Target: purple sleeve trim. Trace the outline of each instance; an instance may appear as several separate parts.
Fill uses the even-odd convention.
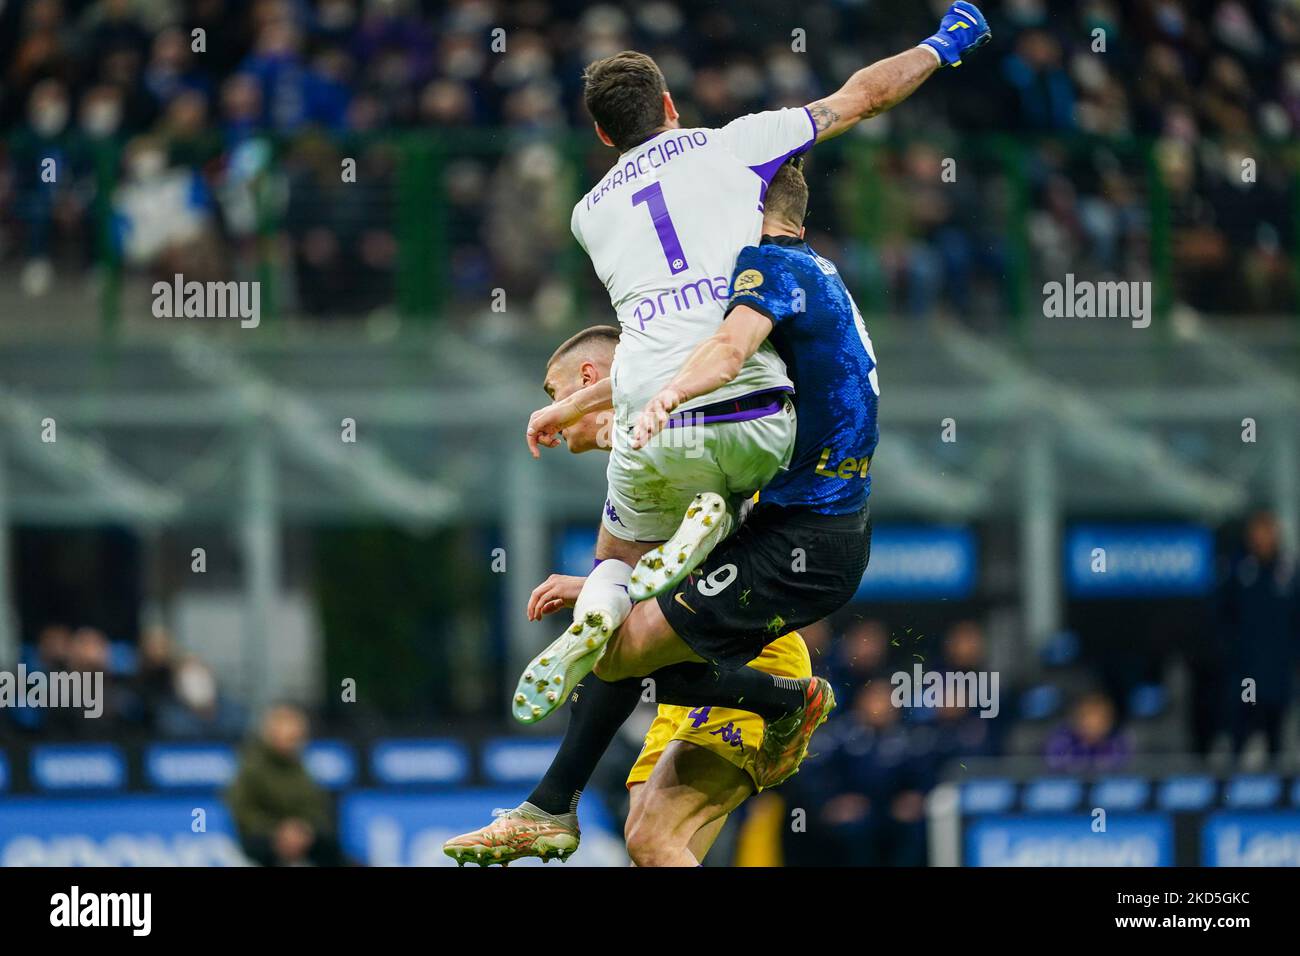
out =
[[[805,105],[804,110],[812,125],[812,134],[808,141],[796,148],[790,150],[778,157],[765,163],[748,167],[764,182],[764,188],[760,200],[771,180],[780,166],[792,156],[799,154],[807,150],[815,143],[817,134],[815,122],[808,108]]]
[[[809,107],[805,105],[803,108],[810,122],[812,129],[812,135],[809,141],[804,148],[806,149],[815,143],[818,135],[817,125]]]

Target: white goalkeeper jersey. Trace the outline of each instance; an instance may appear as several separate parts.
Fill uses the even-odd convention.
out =
[[[817,134],[808,110],[800,108],[770,111],[744,116],[719,129],[677,129],[664,131],[623,154],[604,177],[574,208],[570,227],[608,291],[623,329],[612,369],[614,401],[620,417],[634,415],[670,380],[696,346],[717,330],[723,319],[734,261],[742,248],[760,242],[764,192],[781,163],[811,146]],[[683,406],[689,408],[764,389],[791,386],[782,361],[766,342],[732,383]]]

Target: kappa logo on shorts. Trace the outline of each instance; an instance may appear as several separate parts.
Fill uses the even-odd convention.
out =
[[[728,722],[728,724],[709,732],[710,735],[720,735],[722,740],[731,746],[739,748],[743,746],[743,738],[741,729],[734,726],[734,722]]]
[[[604,513],[611,523],[623,524],[616,510],[610,501],[606,499],[604,507]]]

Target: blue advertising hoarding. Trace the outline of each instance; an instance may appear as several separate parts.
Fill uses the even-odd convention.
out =
[[[1212,813],[1203,824],[1201,845],[1202,865],[1217,867],[1254,866],[1270,867],[1285,866],[1300,866],[1300,812],[1227,812]]]
[[[124,751],[114,744],[46,744],[32,748],[30,755],[30,771],[33,784],[39,789],[50,791],[93,791],[116,790],[126,787],[127,767]]]
[[[229,784],[237,771],[237,757],[233,747],[223,744],[183,743],[149,745],[144,754],[145,777],[151,787],[158,789],[218,789]]]
[[[972,596],[978,580],[977,544],[974,533],[968,528],[916,525],[884,525],[873,529],[870,562],[854,600],[894,600],[939,599],[960,600]]]
[[[1213,584],[1215,559],[1213,535],[1209,529],[1195,525],[1178,524],[1156,525],[1120,525],[1082,524],[1070,527],[1065,534],[1063,559],[1067,589],[1071,597],[1081,598],[1166,597],[1193,597],[1205,594]]]
[[[20,797],[0,799],[0,866],[234,866],[247,864],[238,843],[232,819],[216,793],[189,796]],[[340,797],[338,821],[340,840],[349,856],[371,865],[394,866],[455,865],[440,849],[447,838],[488,824],[494,808],[517,806],[527,792],[504,788],[459,789],[434,791],[351,790]],[[597,795],[584,795],[579,813],[583,842],[569,865],[619,866],[628,864],[621,835]],[[516,865],[543,865],[531,859]]]
[[[371,772],[375,780],[384,785],[447,785],[461,783],[468,778],[470,770],[470,755],[467,747],[457,739],[401,739],[381,740],[374,743],[370,751]]]
[[[495,784],[532,783],[541,778],[548,768],[559,748],[560,738],[524,739],[510,737],[495,739],[487,742],[481,751],[482,771],[487,780]]]
[[[229,814],[217,799],[192,800],[179,797],[119,796],[93,798],[7,798],[0,801],[0,866],[227,866],[244,865]]]
[[[358,769],[356,751],[351,745],[342,741],[320,740],[310,743],[304,753],[304,762],[311,776],[322,786],[328,790],[339,790],[352,785],[356,779]]]
[[[1117,866],[1148,867],[1174,865],[1173,818],[1163,814],[1110,815],[1104,832],[1093,832],[1093,817],[1088,813],[1050,816],[977,818],[970,822],[965,837],[964,863],[968,866],[1022,866],[1045,867]]]

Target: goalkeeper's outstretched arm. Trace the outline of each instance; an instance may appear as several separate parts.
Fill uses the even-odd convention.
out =
[[[818,142],[839,135],[857,123],[889,110],[907,98],[939,68],[960,65],[964,53],[983,45],[992,35],[982,14],[974,4],[959,0],[951,6],[941,23],[939,30],[915,48],[881,60],[858,71],[836,92],[807,106],[816,128]]]
[[[836,93],[808,105],[808,109],[816,128],[818,142],[837,136],[859,122],[884,112],[906,99],[939,68],[940,64],[934,55],[918,47],[877,62],[856,72]]]

